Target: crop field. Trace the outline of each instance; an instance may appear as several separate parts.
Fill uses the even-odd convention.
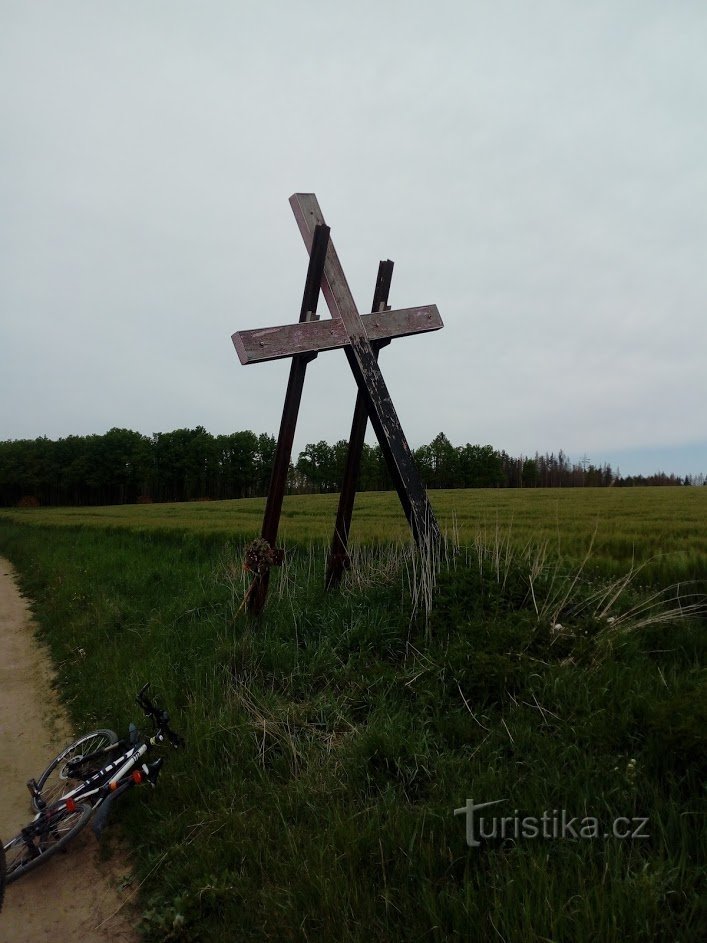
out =
[[[250,581],[242,566],[246,544],[259,532],[263,501],[77,509],[12,510],[0,512],[0,550],[16,567],[57,670],[57,687],[78,731],[107,725],[123,733],[136,717],[134,694],[148,678],[171,712],[173,726],[187,738],[185,751],[170,751],[156,791],[135,789],[118,804],[103,841],[119,834],[131,850],[140,929],[146,941],[341,941],[349,943],[502,939],[511,943],[632,943],[703,940],[707,926],[703,897],[707,868],[704,786],[707,776],[707,609],[705,605],[707,488],[433,492],[431,498],[447,535],[441,558],[431,561],[414,550],[395,494],[362,494],[356,505],[353,564],[340,591],[323,589],[324,557],[336,506],[336,495],[288,498],[281,531],[286,564],[273,571],[268,605],[257,620],[241,606]],[[490,805],[471,822],[468,803]]]
[[[622,573],[633,564],[644,566],[644,578],[661,583],[707,578],[707,488],[666,488],[508,489],[431,491],[430,498],[443,530],[458,543],[496,540],[500,534],[516,547],[544,544],[551,554],[578,562],[590,552],[591,567],[606,575]],[[77,508],[17,509],[0,511],[0,518],[25,524],[90,526],[148,531],[184,531],[195,534],[228,536],[233,539],[251,539],[259,533],[264,506],[263,498],[229,501]],[[410,533],[395,492],[361,493],[356,499],[351,538],[353,543],[407,541]],[[288,496],[284,503],[280,532],[282,545],[330,541],[338,495]]]

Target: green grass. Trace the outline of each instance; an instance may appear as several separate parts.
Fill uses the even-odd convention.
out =
[[[673,588],[650,600],[634,581],[608,583],[566,561],[583,554],[592,536],[586,528],[575,552],[558,561],[554,549],[515,539],[518,525],[528,533],[555,507],[570,515],[565,498],[543,493],[547,512],[519,524],[524,503],[515,504],[512,531],[496,531],[495,495],[485,493],[460,529],[479,515],[487,530],[457,552],[447,547],[430,613],[411,618],[411,574],[421,567],[407,543],[359,547],[348,584],[337,594],[323,593],[323,545],[288,538],[288,563],[274,573],[269,604],[261,621],[249,621],[239,609],[245,588],[242,541],[202,522],[207,513],[222,521],[221,506],[187,506],[174,512],[203,520],[187,531],[135,524],[147,507],[127,527],[55,526],[0,521],[0,550],[16,563],[58,670],[58,686],[78,729],[110,725],[123,732],[135,716],[134,693],[149,677],[188,743],[184,753],[169,753],[157,791],[133,790],[116,810],[114,829],[124,829],[131,847],[144,915],[142,927],[148,941],[295,940],[372,941],[405,940],[609,941],[700,940],[707,925],[700,904],[705,878],[704,783],[707,776],[704,616],[687,617],[685,591]],[[492,839],[469,849],[462,817],[453,813],[467,801],[503,800],[497,814],[539,817],[554,810],[600,819],[602,832],[617,817],[648,818],[647,840]],[[676,505],[656,500],[652,518],[677,532]],[[387,497],[372,496],[371,522],[397,512]],[[305,500],[295,507],[319,520],[332,499]]]
[[[479,538],[486,542],[496,541],[498,533],[509,536],[516,547],[545,542],[551,552],[573,562],[581,561],[592,544],[591,564],[597,573],[606,576],[622,573],[634,563],[644,565],[643,579],[663,585],[681,580],[707,579],[707,488],[665,488],[509,489],[432,491],[430,497],[443,529],[463,543]],[[186,531],[197,534],[218,534],[234,539],[250,539],[260,532],[264,499],[83,508],[16,509],[0,511],[0,520],[53,526],[80,525],[148,531]],[[357,498],[352,527],[352,541],[360,543],[406,539],[409,531],[396,494],[387,493],[361,493]],[[282,543],[330,540],[338,495],[292,496],[285,499],[280,533]]]

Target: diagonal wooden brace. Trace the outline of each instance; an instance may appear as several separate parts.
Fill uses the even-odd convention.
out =
[[[439,528],[401,426],[394,406],[334,247],[330,240],[328,248],[322,283],[322,290],[333,319],[341,319],[348,335],[349,343],[344,349],[396,487],[404,511],[418,545],[424,548],[440,540]],[[300,194],[290,197],[290,203],[307,248],[311,252],[316,226],[325,222],[315,194]]]
[[[368,414],[365,401],[359,390],[357,396],[352,423],[333,536],[327,563],[325,582],[327,589],[333,589],[340,584],[344,572],[350,565],[348,550],[348,541],[366,431]],[[371,311],[376,314],[385,312],[389,310],[387,305],[394,263],[390,260],[380,262]],[[374,353],[377,359],[380,348],[390,343],[392,339],[388,338],[372,344]]]

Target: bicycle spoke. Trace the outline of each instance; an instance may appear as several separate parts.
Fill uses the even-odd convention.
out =
[[[44,801],[49,805],[59,800],[73,789],[93,771],[102,765],[103,760],[94,760],[84,764],[76,763],[81,757],[88,756],[116,742],[117,738],[111,731],[101,730],[84,736],[68,747],[54,760],[38,781]]]
[[[26,870],[37,865],[40,859],[51,854],[66,841],[71,834],[83,820],[87,820],[87,806],[79,805],[71,811],[64,809],[52,812],[27,827],[23,834],[17,836],[5,846],[8,882],[13,880]]]

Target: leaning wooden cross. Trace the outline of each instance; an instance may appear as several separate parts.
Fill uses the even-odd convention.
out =
[[[348,563],[347,545],[367,418],[370,418],[417,545],[429,548],[439,541],[439,529],[377,361],[378,350],[395,338],[440,329],[443,324],[436,305],[393,310],[387,306],[393,263],[381,261],[371,314],[359,315],[315,194],[293,194],[290,203],[310,257],[299,323],[238,332],[231,336],[242,365],[288,357],[292,358],[290,373],[260,542],[251,551],[245,565],[256,575],[248,595],[248,609],[257,615],[263,608],[267,592],[270,565],[279,562],[276,540],[307,364],[321,352],[343,347],[358,387],[358,393],[335,529],[327,569],[327,586],[336,585]],[[320,286],[328,306],[332,319],[320,321],[316,313]]]

